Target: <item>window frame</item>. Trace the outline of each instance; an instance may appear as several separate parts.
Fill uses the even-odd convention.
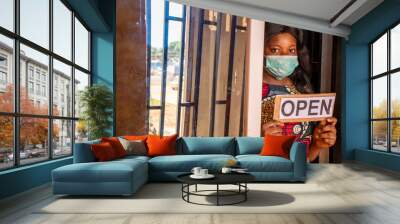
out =
[[[369,149],[373,151],[383,152],[393,154],[400,154],[400,152],[396,152],[392,151],[392,121],[400,121],[400,117],[393,117],[392,114],[391,101],[392,103],[391,94],[391,83],[392,75],[394,75],[400,71],[400,67],[395,68],[391,69],[391,33],[392,29],[400,25],[400,21],[396,21],[395,23],[388,27],[385,31],[380,34],[375,38],[368,44],[369,50],[369,133]],[[386,107],[387,113],[385,118],[373,118],[373,81],[382,77],[386,77],[387,95],[387,103]],[[373,73],[373,44],[377,42],[383,35],[387,35],[387,63],[387,67],[386,71],[375,75]],[[374,143],[373,122],[377,121],[387,121],[386,127],[387,125],[386,151],[374,148]]]
[[[26,166],[28,166],[53,160],[57,160],[73,156],[75,137],[75,132],[76,122],[80,118],[75,116],[75,110],[74,106],[76,96],[75,85],[71,85],[71,91],[73,95],[71,100],[72,112],[70,116],[59,116],[53,115],[53,59],[72,67],[71,68],[71,84],[75,83],[75,69],[87,75],[89,81],[88,86],[92,86],[92,59],[91,55],[92,45],[91,41],[92,35],[92,31],[80,16],[72,8],[65,0],[59,0],[67,9],[71,11],[71,16],[70,20],[71,24],[71,59],[68,59],[54,52],[53,36],[54,28],[53,30],[54,13],[53,0],[48,0],[49,4],[49,45],[48,49],[20,35],[20,0],[13,0],[13,7],[14,13],[13,18],[14,22],[13,26],[14,30],[12,31],[0,26],[0,34],[13,40],[13,62],[11,71],[14,79],[13,108],[13,112],[6,112],[0,111],[0,116],[5,117],[11,117],[13,121],[13,166],[0,168],[0,172]],[[48,56],[49,60],[48,65],[48,81],[45,88],[45,93],[48,98],[47,103],[49,108],[46,115],[33,114],[25,113],[21,113],[20,108],[20,48],[21,44]],[[48,124],[47,149],[48,154],[46,158],[37,162],[21,164],[20,157],[20,118],[40,118],[47,119]],[[53,140],[53,122],[59,120],[71,121],[71,153],[67,155],[57,156],[53,155],[54,151]],[[88,32],[88,70],[75,63],[75,18],[79,21]],[[33,77],[32,81],[36,84],[36,70],[33,70]],[[27,80],[31,80],[30,71],[26,74]],[[40,75],[38,82],[42,84]]]
[[[146,0],[147,29],[146,31],[147,35],[146,36],[148,44],[147,47],[147,54],[150,55],[147,59],[147,120],[149,121],[151,111],[160,111],[160,117],[158,134],[164,136],[165,120],[166,93],[167,79],[168,53],[169,41],[169,26],[170,22],[180,22],[182,27],[181,32],[181,45],[180,60],[179,65],[180,65],[178,86],[177,109],[176,128],[176,132],[179,136],[179,133],[181,110],[182,107],[188,107],[188,105],[181,102],[182,94],[182,81],[184,70],[183,66],[184,66],[185,39],[186,17],[186,5],[182,5],[182,17],[171,16],[169,9],[170,3],[168,0],[164,0],[164,9],[163,40],[163,46],[161,84],[161,98],[160,105],[151,105],[151,96],[150,91],[151,79],[151,4],[151,0]],[[150,122],[148,122],[147,128],[149,132]]]

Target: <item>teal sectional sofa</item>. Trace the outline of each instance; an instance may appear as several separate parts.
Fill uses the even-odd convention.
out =
[[[263,138],[257,137],[182,137],[177,140],[177,155],[152,157],[140,156],[129,156],[121,159],[105,162],[96,162],[89,146],[99,142],[95,141],[75,144],[74,155],[74,163],[66,166],[60,167],[52,171],[53,194],[82,195],[132,195],[142,186],[149,181],[154,182],[175,181],[178,175],[190,172],[193,167],[199,166],[208,169],[212,172],[219,172],[222,167],[227,164],[228,160],[236,160],[241,167],[246,169],[256,177],[256,181],[263,182],[304,182],[306,178],[306,150],[305,145],[297,142],[292,145],[289,159],[272,156],[259,156],[260,151],[263,145]]]

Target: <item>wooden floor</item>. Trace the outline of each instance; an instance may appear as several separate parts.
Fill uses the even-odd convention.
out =
[[[159,224],[213,224],[226,223],[230,224],[277,223],[302,223],[306,224],[321,223],[359,223],[400,224],[400,174],[390,172],[356,163],[347,163],[345,164],[331,164],[323,165],[315,164],[311,165],[308,177],[308,182],[319,184],[347,201],[355,200],[368,205],[360,213],[354,214],[150,214],[37,214],[33,213],[35,209],[53,200],[49,186],[44,186],[34,190],[0,202],[0,223],[7,223],[48,224],[52,223],[117,224]]]

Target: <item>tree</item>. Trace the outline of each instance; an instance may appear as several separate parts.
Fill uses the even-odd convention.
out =
[[[100,84],[94,84],[96,85],[86,87],[80,94],[80,107],[83,109],[82,118],[85,122],[88,128],[89,135],[89,139],[96,139],[101,137],[105,137],[111,135],[108,131],[112,124],[111,117],[112,117],[113,97],[112,93],[107,86]]]
[[[378,121],[374,122],[373,127],[374,138],[386,139],[387,133],[387,122],[385,121]],[[386,100],[379,102],[378,106],[373,107],[373,118],[385,118],[389,117],[389,112],[387,112],[387,102]],[[392,120],[394,121],[391,121],[391,129],[392,141],[398,141],[400,137],[400,122],[396,120]],[[391,102],[391,117],[396,117],[396,118],[400,117],[400,100],[394,98]]]
[[[26,145],[34,145],[40,144],[45,145],[48,139],[48,119],[44,118],[20,117],[20,148],[24,149]],[[7,148],[13,148],[13,116],[0,116],[0,147]],[[20,104],[21,112],[25,114],[47,114],[48,106],[36,105],[29,99],[29,96],[24,87],[20,87]],[[8,85],[5,92],[0,95],[0,110],[6,112],[13,112],[14,102],[14,90],[13,85]],[[59,130],[56,126],[53,131],[53,138],[57,138],[59,134]],[[59,113],[56,110],[55,113]]]

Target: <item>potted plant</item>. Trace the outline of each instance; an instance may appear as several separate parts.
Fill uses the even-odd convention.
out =
[[[112,120],[111,120],[113,112],[112,110],[113,106],[113,94],[110,89],[106,86],[102,84],[96,84],[85,88],[80,94],[80,98],[79,105],[82,110],[81,119],[84,121],[79,123],[81,127],[83,123],[87,128],[88,136],[89,140],[98,139],[98,138],[110,136],[109,130],[112,124]]]

